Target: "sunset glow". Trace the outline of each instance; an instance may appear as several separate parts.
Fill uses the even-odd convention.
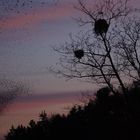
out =
[[[20,96],[11,102],[9,104],[4,110],[0,117],[0,140],[2,140],[3,136],[9,129],[12,125],[17,126],[18,124],[22,124],[27,125],[30,120],[33,119],[38,120],[39,113],[44,110],[50,115],[55,113],[66,114],[69,108],[76,104],[80,104],[81,94],[84,90],[85,93],[91,90],[93,94],[100,86],[93,85],[93,83],[87,82],[82,82],[76,79],[72,80],[68,80],[57,76],[48,71],[48,67],[56,64],[59,58],[57,53],[52,49],[52,46],[58,47],[66,41],[68,40],[70,32],[74,34],[81,31],[82,27],[80,27],[74,19],[79,17],[81,13],[73,8],[77,1],[73,0],[61,0],[57,2],[53,3],[53,0],[45,0],[41,3],[37,0],[36,0],[28,6],[20,7],[14,9],[15,11],[4,11],[0,9],[1,14],[0,15],[0,75],[1,79],[9,79],[14,81],[18,81],[28,86],[30,90],[29,94]],[[140,0],[135,0],[129,4],[140,8]],[[93,4],[93,0],[88,0],[88,5]],[[19,12],[15,12],[18,8]]]

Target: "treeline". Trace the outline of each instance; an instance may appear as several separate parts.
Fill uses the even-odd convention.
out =
[[[72,107],[67,115],[62,115],[58,114],[48,117],[46,113],[42,112],[39,116],[39,121],[36,122],[32,119],[27,126],[20,125],[14,129],[13,125],[5,137],[5,140],[57,140],[55,139],[62,140],[104,140],[102,139],[111,140],[136,140],[140,139],[140,87],[138,82],[130,87],[125,95],[120,92],[116,94],[112,94],[108,88],[106,87],[99,90],[97,92],[94,99],[90,98],[88,102],[83,105],[77,105]]]

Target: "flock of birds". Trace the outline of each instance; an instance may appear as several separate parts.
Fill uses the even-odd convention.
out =
[[[11,13],[15,13],[19,14],[19,13],[24,11],[22,10],[27,11],[24,9],[29,8],[33,8],[34,6],[35,5],[42,6],[47,4],[48,2],[48,0],[44,1],[46,0],[34,1],[36,0],[1,0],[0,3],[1,10],[4,12],[6,12],[10,14]]]

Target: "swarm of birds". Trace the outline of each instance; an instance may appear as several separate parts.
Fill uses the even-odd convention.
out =
[[[109,25],[105,19],[97,19],[99,20],[95,21],[95,23],[94,27],[95,25],[94,30],[97,35],[105,33],[107,33],[109,26]]]
[[[45,4],[49,4],[49,2],[44,0],[37,1],[29,0],[0,0],[0,11],[4,13],[18,13],[16,14],[23,13],[21,14],[26,13],[27,8],[28,9],[31,9],[37,5],[41,7],[47,5]]]
[[[79,50],[75,50],[74,53],[75,57],[79,59],[80,59],[84,56],[84,52],[83,49],[77,49]]]

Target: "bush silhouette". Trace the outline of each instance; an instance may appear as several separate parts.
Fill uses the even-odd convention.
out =
[[[105,139],[110,140],[132,140],[140,139],[140,132],[139,134],[140,128],[140,87],[134,84],[128,91],[124,98],[124,94],[119,93],[117,94],[111,94],[109,88],[103,88],[97,91],[95,100],[91,99],[86,104],[82,105],[77,105],[72,107],[67,115],[63,115],[57,114],[48,117],[46,113],[42,112],[39,116],[40,120],[36,122],[33,120],[30,121],[28,126],[24,128],[21,124],[16,128],[12,127],[9,131],[7,135],[5,136],[5,140],[32,140],[30,139],[37,140],[52,140],[57,139],[64,140],[68,139],[75,140],[77,139],[82,140],[90,140],[92,139],[97,140],[101,140]]]

